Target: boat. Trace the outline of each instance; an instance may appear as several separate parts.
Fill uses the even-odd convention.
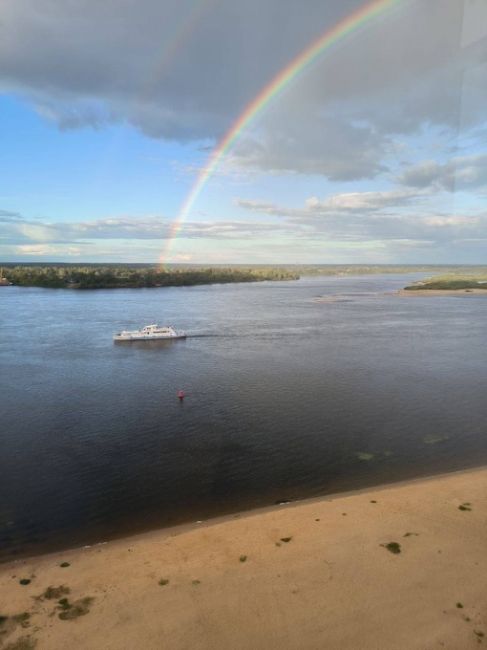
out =
[[[150,324],[139,330],[131,330],[133,331],[124,330],[114,335],[114,341],[131,341],[150,340],[173,339],[182,339],[186,338],[186,333],[169,326],[164,327],[160,327],[156,324]]]

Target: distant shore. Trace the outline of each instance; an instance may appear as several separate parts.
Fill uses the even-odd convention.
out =
[[[159,648],[207,650],[288,649],[313,650],[320,648],[401,650],[440,647],[452,650],[474,648],[486,641],[487,623],[484,577],[487,567],[485,518],[487,514],[487,468],[270,508],[191,527],[151,532],[103,544],[0,565],[0,629],[5,648],[22,638],[25,645],[17,647],[56,650],[71,647],[81,650]]]
[[[487,289],[467,289],[463,288],[461,289],[418,289],[410,290],[402,289],[397,292],[397,295],[404,296],[447,296],[470,295],[482,295],[487,296]]]

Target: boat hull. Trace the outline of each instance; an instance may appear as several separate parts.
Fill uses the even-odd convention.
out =
[[[188,336],[185,334],[178,334],[174,335],[115,335],[113,338],[114,341],[122,341],[126,342],[135,341],[143,341],[166,340],[184,339]]]

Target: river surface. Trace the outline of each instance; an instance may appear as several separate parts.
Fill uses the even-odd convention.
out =
[[[0,288],[0,407],[0,558],[104,540],[118,535],[296,499],[480,465],[487,463],[487,298],[482,296],[398,297],[391,293],[421,275],[385,275],[336,278],[304,278],[299,281],[178,288],[84,291],[10,287]],[[180,341],[114,344],[111,336],[121,328],[138,328],[153,321],[187,330],[188,338]],[[175,395],[182,388],[187,396],[181,405]]]

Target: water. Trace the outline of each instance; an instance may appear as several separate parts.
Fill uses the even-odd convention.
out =
[[[0,289],[1,439],[0,472],[0,558],[105,539],[114,535],[208,517],[252,507],[487,463],[486,415],[487,301],[483,296],[403,298],[388,294],[420,275],[341,278],[310,278],[289,282],[130,290],[71,291],[8,287]],[[189,332],[186,341],[114,344],[111,335],[121,328],[137,328],[150,322],[173,325]],[[338,297],[335,302],[314,302],[315,296]],[[175,396],[180,387],[188,394],[182,405]]]

